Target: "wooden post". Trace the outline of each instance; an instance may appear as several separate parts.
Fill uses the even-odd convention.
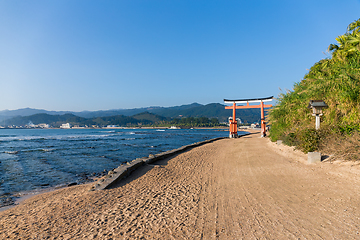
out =
[[[260,106],[261,104],[261,137],[265,137],[266,135],[266,125],[265,121],[264,106],[264,102],[261,101]]]
[[[236,121],[236,104],[234,101],[233,106],[233,122]]]
[[[231,138],[236,138],[238,137],[237,133],[237,129],[236,112],[236,104],[234,101],[233,106],[233,119],[229,121],[230,126],[229,131],[230,129],[229,136]]]

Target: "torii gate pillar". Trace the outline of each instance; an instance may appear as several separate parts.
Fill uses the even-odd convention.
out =
[[[230,100],[224,99],[225,104],[226,103],[231,103],[234,105],[232,106],[226,106],[225,109],[232,109],[233,111],[233,115],[232,119],[229,120],[230,130],[229,136],[230,138],[234,138],[238,137],[237,131],[236,110],[237,109],[258,108],[262,109],[261,110],[261,137],[265,137],[266,135],[266,124],[265,119],[264,108],[268,108],[273,106],[271,104],[265,105],[264,102],[272,101],[273,97],[273,96],[266,98],[250,99]],[[246,105],[244,106],[236,106],[236,103],[246,103]],[[254,103],[256,102],[260,102],[260,104],[258,105],[249,105],[249,103]]]
[[[237,130],[236,112],[236,103],[234,102],[232,107],[233,111],[233,117],[231,118],[229,118],[229,129],[230,127],[229,133],[229,137],[232,138],[236,138],[238,137]]]
[[[266,135],[266,124],[265,120],[264,107],[265,106],[263,101],[262,103],[261,101],[260,105],[262,106],[260,106],[261,110],[261,137],[265,137]]]

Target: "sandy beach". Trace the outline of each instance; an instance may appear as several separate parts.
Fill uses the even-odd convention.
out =
[[[307,155],[285,146],[279,146],[265,138],[260,138],[259,132],[236,139],[224,139],[195,148],[171,158],[159,161],[152,165],[143,166],[111,189],[100,191],[89,191],[92,184],[75,186],[41,194],[25,200],[16,207],[0,212],[0,239],[360,239],[360,166],[353,163],[324,162],[316,164],[307,164]]]

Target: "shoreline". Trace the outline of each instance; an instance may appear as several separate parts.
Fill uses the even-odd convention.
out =
[[[306,154],[294,152],[292,148],[271,143],[268,138],[261,138],[259,132],[235,139],[224,139],[203,145],[153,163],[143,165],[136,171],[110,188],[100,191],[89,191],[90,185],[79,185],[37,195],[25,200],[21,204],[0,213],[0,238],[21,239],[41,238],[82,239],[201,239],[235,239],[268,238],[273,239],[290,238],[311,239],[315,236],[323,238],[356,239],[359,235],[359,227],[357,223],[360,216],[357,199],[360,199],[360,167],[356,166],[331,164],[327,162],[318,164],[305,164]]]
[[[32,191],[20,192],[16,194],[15,201],[13,201],[13,204],[8,205],[1,207],[0,208],[0,213],[9,209],[11,209],[19,205],[24,201],[33,197],[41,194],[55,191],[59,189],[66,188],[69,186],[62,186],[60,187],[52,187],[40,189],[37,189]],[[92,184],[90,183],[83,183],[86,184]]]
[[[160,127],[153,126],[155,127],[137,127],[133,126],[135,127],[96,127],[98,128],[92,127],[79,127],[63,128],[57,127],[59,128],[54,127],[48,128],[19,128],[21,127],[13,128],[0,128],[1,131],[1,129],[8,130],[12,130],[23,129],[21,130],[28,129],[35,129],[39,130],[43,129],[44,130],[59,129],[63,130],[78,129],[90,130],[99,129],[104,129],[102,130],[111,129],[167,129],[171,130],[182,129],[214,129],[212,130],[221,129],[228,129],[228,126],[224,126],[206,127],[188,127],[184,128],[178,127],[179,128],[164,127],[158,126]]]
[[[91,153],[90,159],[96,158],[98,154],[97,162],[112,163],[109,167],[101,167],[101,168],[94,166],[85,168],[91,170],[80,175],[75,174],[82,170],[80,167],[71,177],[53,181],[50,177],[42,181],[37,181],[28,174],[21,172],[16,179],[11,179],[4,176],[4,182],[2,186],[0,204],[2,208],[17,201],[18,197],[24,194],[29,195],[28,191],[37,191],[51,187],[56,187],[63,185],[71,184],[75,182],[78,184],[92,182],[91,178],[98,177],[103,177],[107,172],[123,163],[129,162],[136,158],[140,158],[152,154],[157,154],[161,152],[176,148],[182,145],[220,136],[225,136],[226,132],[217,132],[217,130],[203,131],[191,131],[183,130],[185,135],[184,139],[180,141],[175,140],[182,135],[181,129],[175,132],[166,129],[166,133],[158,132],[155,130],[143,130],[142,132],[150,132],[158,136],[170,136],[171,143],[167,138],[157,140],[157,144],[151,142],[151,137],[147,141],[148,148],[144,149],[137,148],[136,153],[132,154],[130,150],[124,154],[122,150],[119,152],[114,151],[122,148],[122,143],[117,147],[110,148],[111,151],[105,152],[108,148],[93,149],[94,144],[88,143],[90,151],[85,148],[84,152]],[[17,131],[9,130],[4,136],[12,134],[8,145],[3,145],[2,152],[10,154],[9,158],[19,158],[19,161],[26,160],[22,154],[22,150],[26,141],[16,141],[17,139],[22,140],[30,139],[33,143],[30,153],[25,152],[28,158],[37,153],[38,148],[42,157],[51,159],[49,161],[53,160],[53,152],[58,151],[56,146],[60,141],[52,141],[52,138],[56,140],[68,135],[67,139],[77,138],[77,136],[73,137],[72,134],[76,134],[80,136],[84,136],[85,139],[96,138],[91,135],[87,135],[88,131],[93,132],[98,135],[101,135],[103,131],[109,131],[105,137],[111,140],[113,135],[117,138],[130,142],[133,142],[142,136],[121,137],[122,133],[118,134],[115,132],[124,132],[125,135],[132,134],[141,133],[141,131],[133,130],[75,130],[64,131],[58,130],[43,130],[33,129],[28,131],[24,130]],[[40,144],[51,144],[43,147],[35,141],[37,138],[47,140]],[[50,172],[56,171],[57,167],[56,162],[52,163],[55,169],[49,170],[49,175],[54,175]],[[106,159],[102,160],[105,155],[110,156],[111,160]],[[84,157],[82,162],[90,163],[88,159]],[[8,151],[9,147],[17,147],[12,151]],[[2,164],[8,164],[4,160]],[[33,159],[37,160],[38,155]],[[163,144],[163,142],[168,143],[170,144]],[[29,184],[25,183],[30,180]],[[79,145],[79,149],[83,147]],[[77,151],[82,153],[82,150]],[[40,163],[44,162],[41,159]],[[7,159],[8,156],[4,155]],[[153,136],[148,134],[147,136]],[[32,153],[33,149],[35,153]]]
[[[164,159],[171,158],[177,155],[185,152],[197,147],[201,146],[205,144],[212,143],[219,140],[225,139],[228,137],[220,137],[218,138],[210,139],[183,146],[179,148],[159,153],[154,155],[150,155],[149,157],[138,158],[126,163],[126,165],[122,163],[119,167],[112,170],[104,177],[99,179],[90,190],[102,190],[107,189],[114,185],[118,182],[125,178],[145,164],[154,164],[159,161]],[[244,134],[239,137],[250,135],[250,133]]]
[[[97,185],[96,190],[99,188],[103,189],[108,187],[113,184],[113,182],[119,181],[130,174],[143,164],[149,164],[159,160],[173,156],[189,150],[195,147],[218,140],[223,139],[228,137],[221,137],[219,138],[210,139],[199,142],[196,142],[188,145],[182,146],[180,148],[158,153],[153,156],[139,158],[128,161],[121,164],[116,168],[112,170],[108,171],[108,173],[98,177],[89,178],[89,181],[82,183],[77,183],[75,184],[71,183],[63,184],[56,186],[41,188],[36,189],[22,192],[18,192],[14,193],[13,198],[14,198],[11,204],[2,206],[0,208],[0,212],[13,208],[17,206],[22,202],[30,198],[44,193],[56,191],[56,190],[70,187],[76,185],[76,186],[85,185],[90,185],[94,186]],[[249,131],[245,131],[241,130],[244,134],[240,136],[245,136],[252,133]],[[116,172],[114,173],[109,174],[109,172]],[[204,129],[203,127],[198,129]],[[137,160],[141,159],[141,161]]]

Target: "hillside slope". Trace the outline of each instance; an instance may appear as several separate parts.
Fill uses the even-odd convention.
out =
[[[0,111],[0,120],[3,125],[4,119],[9,119],[15,117],[17,117],[15,122],[11,121],[12,124],[18,125],[24,125],[25,118],[20,118],[22,117],[31,116],[37,114],[59,115],[70,114],[79,117],[88,119],[93,118],[117,116],[121,115],[130,117],[146,112],[166,118],[193,117],[199,117],[216,118],[221,122],[227,122],[228,117],[232,115],[231,110],[225,110],[225,105],[217,103],[212,103],[205,105],[203,105],[196,103],[171,107],[150,107],[144,108],[122,109],[94,111],[72,112],[60,112],[26,108],[27,109],[9,110]],[[246,123],[260,122],[260,109],[242,109],[236,111],[237,117]],[[6,120],[6,124],[10,124],[10,121]],[[38,118],[44,115],[39,115]],[[37,123],[37,120],[32,121]],[[140,117],[134,117],[137,119]],[[23,123],[19,124],[19,121]]]
[[[132,117],[121,115],[101,117],[89,118],[83,118],[72,114],[56,115],[52,115],[41,113],[42,114],[37,114],[29,116],[20,116],[9,119],[6,121],[8,125],[23,126],[28,125],[30,122],[36,125],[42,123],[49,124],[54,127],[58,127],[64,123],[69,123],[73,125],[79,125],[83,126],[85,125],[89,126],[96,125],[101,126],[114,125],[123,126],[141,124],[150,124],[154,122],[145,118],[141,119],[137,119]],[[161,118],[159,115],[157,118]],[[154,115],[154,119],[156,118]]]
[[[328,151],[332,141],[351,141],[350,138],[355,136],[360,129],[360,19],[349,25],[345,34],[336,38],[337,44],[330,44],[328,49],[331,54],[331,58],[324,59],[314,64],[301,82],[295,84],[293,91],[289,91],[280,95],[278,99],[278,104],[270,113],[269,118],[271,126],[270,136],[273,141],[280,139],[284,140],[287,144],[297,146],[305,152],[319,150]],[[321,130],[315,131],[315,117],[312,116],[311,110],[307,108],[310,100],[324,100],[329,107],[323,111]]]

